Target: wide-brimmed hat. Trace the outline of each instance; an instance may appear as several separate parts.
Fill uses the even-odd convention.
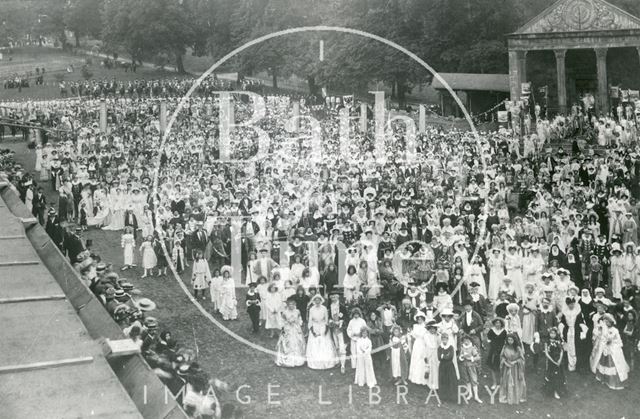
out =
[[[152,317],[146,317],[144,321],[144,326],[149,329],[154,329],[158,327],[158,322],[156,318]]]
[[[123,291],[127,292],[132,290],[134,289],[134,285],[131,283],[125,280],[119,280],[118,282]]]
[[[454,314],[453,310],[450,308],[445,308],[440,312],[440,316],[453,316]]]
[[[417,311],[414,315],[413,317],[414,321],[418,321],[416,320],[421,317],[426,320],[427,317],[425,313],[421,311]]]
[[[142,298],[138,300],[134,303],[134,304],[137,308],[144,312],[150,311],[154,310],[157,306],[153,301],[147,298]]]
[[[233,272],[233,268],[231,266],[227,265],[226,265],[221,268],[220,273],[222,275],[224,275],[225,272],[228,272],[230,276],[231,276]]]

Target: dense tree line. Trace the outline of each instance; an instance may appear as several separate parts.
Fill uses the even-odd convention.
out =
[[[406,47],[441,72],[506,73],[508,69],[506,36],[556,0],[218,0],[6,0],[0,3],[0,15],[4,18],[0,38],[18,37],[26,31],[36,35],[46,34],[56,36],[61,43],[66,43],[65,30],[73,33],[76,43],[84,36],[101,39],[107,51],[128,55],[134,59],[148,58],[160,54],[170,57],[179,71],[184,71],[183,57],[186,52],[219,58],[243,44],[260,36],[291,27],[321,25],[355,28],[376,34]],[[234,59],[233,64],[243,74],[249,75],[262,71],[267,71],[276,87],[280,78],[294,74],[306,80],[312,93],[321,86],[356,90],[376,81],[390,85],[401,103],[413,84],[429,80],[430,75],[402,54],[377,42],[346,34],[316,32],[280,37],[252,47]],[[636,0],[611,0],[616,5],[640,16],[640,2]],[[325,43],[325,59],[322,63],[318,59],[318,46],[321,38]]]

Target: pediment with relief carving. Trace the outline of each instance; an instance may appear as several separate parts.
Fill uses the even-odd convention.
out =
[[[640,18],[633,15],[603,0],[560,0],[548,8],[517,31],[516,34],[528,34],[574,32],[633,29],[640,29]]]

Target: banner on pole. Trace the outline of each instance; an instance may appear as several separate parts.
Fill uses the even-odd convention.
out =
[[[617,99],[619,98],[619,94],[620,88],[617,86],[610,86],[610,90],[609,94],[611,98]]]
[[[621,93],[622,101],[625,102],[629,102],[629,91],[627,88],[626,90],[622,90]]]
[[[497,114],[499,123],[507,123],[508,121],[508,111],[498,111]]]
[[[345,108],[350,109],[353,107],[354,97],[353,95],[344,95],[342,98]]]

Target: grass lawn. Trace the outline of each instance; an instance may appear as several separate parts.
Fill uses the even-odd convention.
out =
[[[316,417],[329,418],[427,417],[432,418],[564,418],[637,418],[640,405],[637,398],[640,385],[636,372],[632,374],[625,390],[613,391],[597,383],[591,374],[583,376],[573,373],[568,375],[569,397],[559,401],[546,398],[542,395],[543,372],[541,367],[537,372],[527,369],[528,401],[520,406],[489,405],[490,398],[485,390],[481,390],[484,406],[473,403],[467,406],[444,404],[439,408],[433,400],[425,406],[427,395],[425,388],[409,385],[406,405],[397,401],[395,388],[388,383],[389,375],[387,368],[377,370],[381,401],[378,405],[374,395],[370,404],[368,390],[357,387],[352,388],[352,403],[349,403],[349,389],[354,377],[353,371],[348,368],[344,376],[337,370],[315,372],[305,367],[290,369],[276,367],[272,357],[249,347],[232,338],[202,315],[186,296],[174,277],[140,279],[141,269],[122,272],[122,276],[130,279],[143,294],[156,302],[159,308],[153,313],[161,323],[160,330],[169,329],[181,343],[194,348],[194,332],[198,347],[200,364],[212,375],[229,382],[236,387],[245,385],[239,395],[251,397],[251,402],[243,407],[247,418],[271,417],[284,418]],[[112,262],[118,271],[123,259],[119,233],[91,229],[84,236],[93,240],[93,248],[105,261]],[[250,333],[250,322],[244,309],[244,292],[239,288],[238,295],[240,318],[236,321],[224,323],[226,327],[248,340],[271,349],[275,348],[276,340],[267,338],[262,334],[256,337]],[[4,142],[0,146],[16,150],[16,159],[30,169],[34,166],[35,154],[19,142]],[[57,197],[46,184],[48,202],[55,202]],[[222,400],[235,401],[235,393],[219,394]],[[268,384],[272,386],[272,402],[280,401],[280,405],[268,403]],[[320,405],[319,400],[319,387],[322,386],[322,400],[332,404]],[[181,279],[190,288],[189,275],[183,275]],[[209,301],[201,301],[204,307],[211,309]],[[490,381],[485,377],[481,379],[481,387]]]
[[[87,58],[91,58],[92,64],[88,67],[93,75],[91,79],[111,79],[115,78],[120,81],[126,81],[140,79],[152,80],[165,78],[186,77],[175,72],[148,67],[138,67],[136,73],[126,72],[122,69],[107,69],[100,64],[102,59],[98,57],[84,55],[80,54],[76,55],[57,49],[42,47],[31,47],[18,50],[11,56],[13,60],[9,61],[7,54],[0,62],[0,81],[17,72],[22,73],[29,71],[35,72],[36,67],[46,69],[45,77],[43,86],[37,86],[32,82],[30,88],[23,88],[21,93],[16,89],[0,89],[0,101],[39,99],[52,99],[60,97],[56,74],[64,74],[64,80],[68,82],[73,81],[84,80],[81,73],[81,68],[85,63]],[[72,64],[75,72],[69,73],[65,71]]]

